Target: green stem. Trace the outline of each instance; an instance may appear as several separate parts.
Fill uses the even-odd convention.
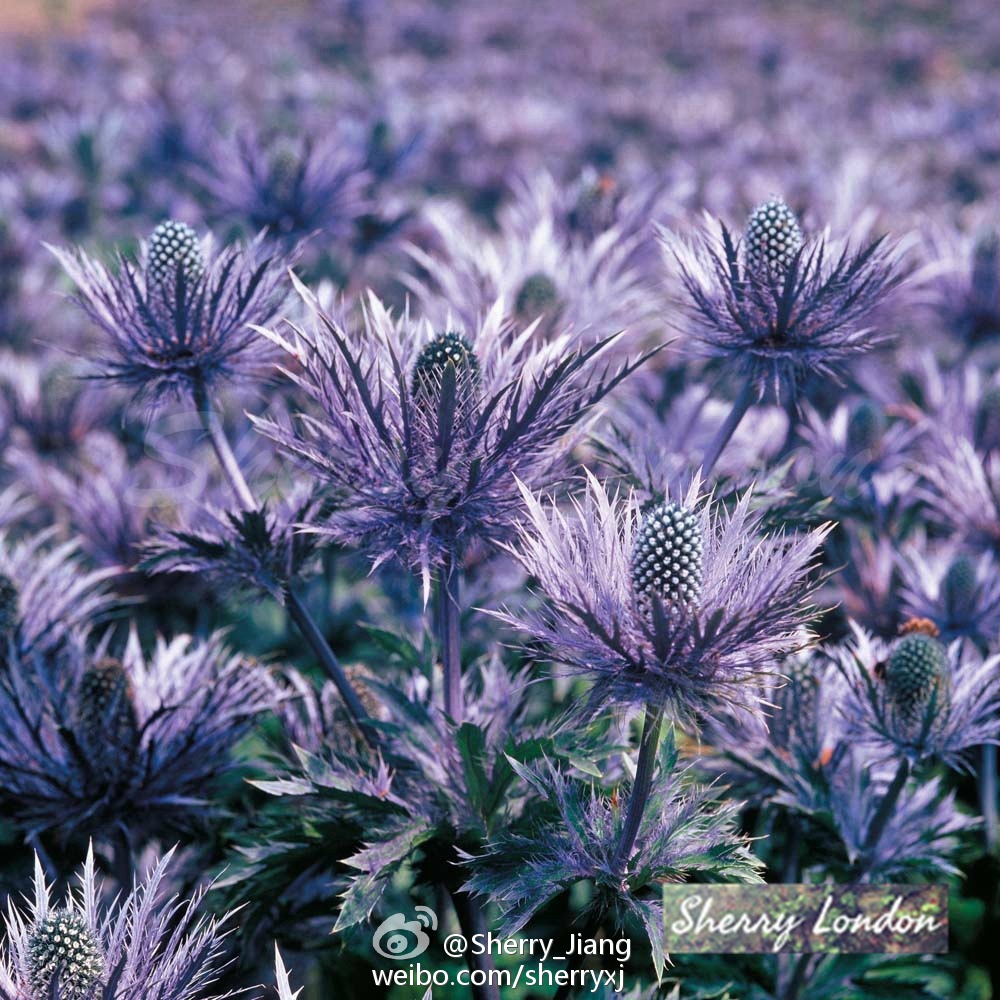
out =
[[[612,863],[612,868],[617,872],[624,871],[637,837],[651,789],[660,737],[661,724],[663,712],[662,708],[649,706],[646,711],[641,738],[636,773],[629,799],[626,817]]]
[[[868,853],[877,845],[901,794],[910,774],[910,764],[908,758],[903,758],[892,782],[886,792],[867,832],[863,846]]]
[[[796,957],[796,961],[790,978],[782,993],[783,1000],[797,1000],[806,981],[811,955],[803,954]],[[778,955],[779,960],[792,956]]]
[[[998,813],[997,746],[993,744],[985,744],[982,748],[979,782],[981,809],[984,819],[984,828],[987,848],[992,854],[996,851],[998,839]]]
[[[336,656],[306,607],[290,585],[286,588],[286,606],[290,616],[330,678],[334,682],[352,720],[370,746],[377,749],[378,739],[372,721],[346,676]],[[258,511],[259,507],[244,477],[215,410],[212,406],[204,385],[199,382],[194,386],[194,399],[204,428],[208,435],[221,468],[235,496],[246,512]]]
[[[728,443],[736,429],[753,403],[755,394],[751,382],[747,379],[734,402],[730,412],[706,450],[702,463],[702,474],[705,478],[710,474],[722,452]]]
[[[212,406],[205,388],[199,381],[194,388],[194,397],[202,425],[208,435],[217,459],[232,490],[245,511],[256,511],[259,507],[244,477],[215,410]]]
[[[475,935],[484,937],[489,931],[484,912],[475,898],[468,894],[455,890],[451,895],[456,914],[463,934],[470,946],[466,950],[466,959],[470,972],[481,972],[486,982],[482,985],[470,985],[470,991],[475,1000],[500,1000],[499,985],[492,981],[495,967],[491,954],[473,955],[472,943]]]
[[[289,615],[314,652],[321,665],[336,687],[353,721],[368,743],[373,749],[377,749],[379,743],[376,731],[369,716],[353,688],[336,656],[307,608],[298,595],[290,587],[286,592],[286,605]]]
[[[442,663],[444,676],[444,701],[445,711],[455,723],[462,723],[464,715],[462,680],[460,617],[461,612],[460,599],[461,572],[453,555],[441,570],[437,583],[435,599],[435,616],[439,655]]]

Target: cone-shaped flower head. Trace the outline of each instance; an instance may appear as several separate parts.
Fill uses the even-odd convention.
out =
[[[32,996],[39,999],[56,996],[61,1000],[83,1000],[101,982],[105,974],[105,963],[100,944],[81,913],[66,909],[49,911],[48,916],[33,927],[27,942],[27,970]],[[54,980],[58,983],[58,989],[53,993]]]
[[[967,553],[960,553],[951,562],[946,572],[942,586],[942,594],[944,605],[949,621],[961,617],[975,602],[979,587],[976,561]]]
[[[991,385],[983,393],[975,410],[973,435],[976,449],[981,452],[988,452],[1000,449],[1000,386]]]
[[[442,385],[452,370],[457,386],[464,386],[466,391],[473,389],[479,378],[479,363],[473,348],[469,341],[458,333],[449,331],[438,335],[421,350],[414,365],[411,392],[416,401],[436,401],[440,394]]]
[[[777,274],[787,269],[804,244],[804,237],[796,215],[780,197],[774,196],[754,209],[749,217],[745,228],[744,245],[747,265],[751,268]]]
[[[285,299],[283,281],[288,260],[266,250],[262,237],[215,251],[187,225],[173,220],[159,223],[143,246],[138,263],[122,255],[110,267],[80,251],[52,250],[77,287],[76,302],[107,335],[111,349],[94,357],[98,375],[127,387],[151,403],[210,392],[225,383],[258,379],[269,371],[273,357],[270,344],[251,329],[251,325],[271,320]]]
[[[882,406],[871,400],[861,400],[852,410],[848,419],[846,438],[848,457],[854,457],[866,452],[876,452],[886,429],[886,418]]]
[[[757,679],[773,669],[777,659],[809,645],[808,622],[815,612],[810,599],[818,585],[812,572],[817,550],[828,529],[798,534],[767,534],[748,491],[729,509],[706,500],[697,481],[682,495],[643,514],[635,495],[608,494],[596,478],[588,477],[589,492],[574,502],[575,516],[569,518],[557,503],[545,501],[524,491],[528,519],[511,551],[549,599],[549,606],[499,611],[496,616],[546,643],[554,660],[599,681],[579,710],[592,714],[614,706],[659,704],[676,719],[711,716],[724,702],[752,712],[759,707]]]
[[[90,755],[93,768],[107,774],[115,774],[117,754],[135,745],[138,735],[138,724],[131,682],[121,661],[111,657],[102,657],[88,667],[82,675],[77,691],[74,718],[77,737],[82,747]]]
[[[58,905],[36,854],[32,891],[20,894],[25,904],[19,908],[13,897],[0,924],[0,1000],[134,1000],[141,996],[151,1000],[222,1000],[220,976],[227,964],[227,937],[232,927],[233,913],[215,917],[198,913],[209,885],[197,890],[192,898],[184,902],[168,890],[181,876],[171,868],[172,850],[112,900],[98,880],[92,847],[75,884],[68,888],[63,905]]]
[[[518,333],[506,322],[503,301],[498,301],[477,327],[462,330],[390,313],[373,294],[365,305],[362,330],[347,330],[324,311],[313,293],[294,281],[316,321],[312,329],[289,324],[289,333],[261,331],[295,359],[287,373],[322,413],[298,413],[291,423],[255,418],[254,425],[284,451],[305,463],[337,503],[324,522],[311,525],[344,543],[359,546],[377,563],[399,559],[420,573],[428,597],[432,575],[449,558],[511,541],[523,502],[516,480],[541,488],[563,481],[572,434],[582,421],[636,366],[632,364],[609,365],[606,353],[614,340],[580,351],[568,335],[540,344],[530,327]]]
[[[0,573],[0,640],[5,640],[11,636],[17,627],[19,619],[19,590],[15,583],[6,574]]]
[[[938,711],[944,707],[947,696],[948,674],[948,659],[946,649],[938,639],[924,632],[914,632],[904,636],[899,640],[885,664],[884,678],[889,698],[905,723],[920,725],[933,700]]]
[[[648,513],[635,537],[632,555],[633,584],[640,599],[655,596],[667,604],[695,604],[700,594],[702,579],[703,537],[699,516],[678,504],[665,502]]]
[[[967,767],[966,753],[972,748],[997,741],[1000,736],[1000,674],[997,669],[1000,656],[984,656],[969,644],[954,640],[948,647],[938,638],[936,625],[926,619],[911,619],[902,628],[903,634],[891,644],[874,637],[852,623],[853,641],[829,651],[841,675],[837,704],[845,741],[872,746],[882,759],[906,756],[913,763],[937,759],[958,770]]]
[[[787,658],[780,669],[787,682],[776,691],[777,710],[771,724],[772,731],[781,744],[787,745],[792,733],[807,734],[814,728],[819,697],[819,681],[813,660],[804,654]]]
[[[902,279],[900,247],[888,247],[881,237],[854,251],[846,240],[821,233],[806,240],[794,215],[780,199],[773,199],[753,211],[741,242],[721,223],[718,239],[705,231],[694,240],[662,228],[660,234],[669,266],[677,268],[692,326],[690,332],[708,356],[719,359],[750,380],[759,398],[796,399],[806,378],[837,377],[847,360],[876,346],[883,335],[864,324],[873,310]]]
[[[515,299],[515,313],[522,321],[529,322],[544,314],[552,314],[559,302],[559,290],[551,278],[543,272],[534,272],[525,279],[518,290]]]
[[[154,281],[161,283],[174,279],[180,274],[190,283],[198,280],[204,274],[206,263],[197,233],[187,224],[173,220],[167,220],[156,226],[149,238],[147,249],[147,272]]]

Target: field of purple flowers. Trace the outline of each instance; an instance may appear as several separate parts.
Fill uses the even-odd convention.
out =
[[[881,0],[833,5],[402,0],[309,0],[281,5],[163,0],[0,34],[0,896],[0,1000],[206,1000],[232,994],[293,1000],[424,996],[424,987],[376,985],[419,923],[378,944],[386,918],[428,907],[438,924],[420,961],[454,979],[467,965],[441,947],[449,932],[568,942],[571,935],[631,942],[620,988],[503,986],[516,958],[470,955],[468,968],[494,984],[435,986],[433,997],[833,1000],[1000,997],[1000,831],[996,745],[1000,729],[1000,22],[985,0]],[[659,888],[667,882],[945,883],[951,888],[950,953],[936,956],[665,956]],[[617,958],[582,956],[578,969],[621,969]]]

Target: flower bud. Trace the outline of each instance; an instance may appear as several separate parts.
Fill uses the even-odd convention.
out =
[[[82,747],[91,756],[94,769],[104,777],[115,767],[118,752],[134,744],[139,728],[129,679],[121,662],[111,657],[104,657],[91,664],[81,678],[76,697],[74,716],[74,727]]]
[[[666,604],[694,604],[700,596],[702,580],[703,539],[700,521],[695,513],[678,504],[666,503],[651,510],[642,523],[634,542],[632,556],[632,579],[636,594],[644,599],[656,595]]]
[[[52,911],[31,929],[27,944],[27,969],[32,996],[36,1000],[56,996],[63,1000],[81,1000],[85,997],[100,994],[96,989],[105,975],[105,962],[99,942],[80,913],[66,909]],[[53,992],[53,980],[57,980],[58,990]]]
[[[898,641],[884,667],[884,679],[889,700],[906,724],[921,725],[933,698],[939,711],[946,707],[948,696],[948,663],[946,649],[940,641],[923,632],[911,632]]]
[[[520,286],[515,299],[515,313],[521,319],[527,322],[533,321],[543,314],[552,315],[559,302],[559,292],[553,280],[541,271],[528,276]]]
[[[149,237],[147,251],[148,258],[147,269],[154,282],[160,284],[174,279],[181,273],[188,282],[195,282],[205,273],[205,260],[197,234],[191,227],[184,223],[173,220],[167,220],[157,225]]]
[[[751,214],[747,222],[744,237],[744,248],[748,267],[752,270],[779,275],[786,270],[803,245],[804,237],[796,216],[782,199],[775,196],[758,206]]]
[[[945,612],[950,622],[966,620],[976,603],[978,583],[976,562],[970,555],[963,553],[956,556],[947,569],[942,586],[942,594]]]
[[[446,332],[437,336],[426,345],[420,353],[414,366],[412,380],[412,395],[416,401],[433,401],[438,398],[442,382],[449,367],[455,370],[457,386],[465,386],[467,390],[475,387],[479,379],[479,364],[470,342],[456,332]]]

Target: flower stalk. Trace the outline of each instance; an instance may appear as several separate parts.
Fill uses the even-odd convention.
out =
[[[288,614],[314,653],[327,674],[334,683],[352,720],[370,746],[377,748],[378,742],[371,719],[349,681],[338,659],[307,608],[292,587],[288,586],[285,592],[285,601]],[[199,383],[195,389],[195,400],[203,427],[208,435],[221,468],[232,491],[245,511],[251,512],[260,509],[248,485],[216,412],[212,406],[204,386]]]
[[[985,744],[982,748],[979,781],[981,810],[983,814],[984,828],[987,848],[992,853],[996,851],[998,843],[998,819],[997,748],[995,744]]]
[[[641,738],[636,773],[630,796],[625,820],[612,862],[612,868],[616,871],[624,871],[637,837],[651,789],[660,736],[663,711],[661,707],[648,706],[646,710]]]
[[[702,464],[702,475],[707,476],[711,472],[722,452],[753,403],[755,394],[753,384],[746,379],[728,415],[707,448]]]
[[[439,654],[443,669],[444,681],[444,706],[446,712],[457,725],[463,721],[464,711],[462,684],[460,617],[461,613],[460,598],[461,571],[452,555],[440,572],[437,583],[435,599],[435,623]]]
[[[870,852],[878,843],[910,775],[910,761],[904,757],[901,762],[894,778],[889,786],[869,827],[865,838],[864,845],[865,850]]]

